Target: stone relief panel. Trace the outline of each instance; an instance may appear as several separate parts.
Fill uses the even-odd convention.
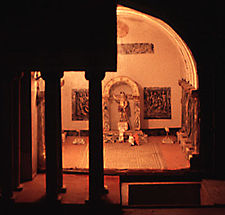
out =
[[[89,118],[89,94],[88,89],[72,89],[72,119],[73,121],[80,120],[88,120]]]
[[[171,119],[171,88],[169,87],[165,87],[161,88],[157,87],[145,87],[144,90],[144,119]]]
[[[125,43],[123,44],[118,44],[118,54],[128,55],[129,54],[153,54],[154,52],[154,44],[150,43]]]
[[[189,159],[195,154],[195,155],[199,153],[200,141],[200,114],[199,116],[200,111],[199,90],[195,90],[189,83],[184,80],[180,80],[179,84],[182,88],[182,101],[181,99],[182,105],[182,127],[178,133],[180,143],[183,148],[184,151],[186,152]],[[188,150],[185,149],[188,148]]]

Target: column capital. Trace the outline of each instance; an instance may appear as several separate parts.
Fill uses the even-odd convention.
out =
[[[105,71],[98,71],[97,69],[95,70],[90,70],[85,72],[85,76],[86,80],[98,80],[102,81],[104,79],[105,75]]]
[[[22,73],[24,73],[24,69],[23,71],[22,69],[15,66],[14,68],[13,66],[5,67],[3,66],[2,70],[3,70],[1,77],[1,79],[7,81],[11,81],[16,79],[20,79],[18,78],[22,77]]]
[[[42,78],[46,81],[47,80],[54,80],[52,81],[59,79],[63,77],[64,73],[64,72],[63,70],[59,70],[58,68],[58,70],[54,70],[54,71],[50,69],[43,69],[42,71],[41,69],[41,74]]]

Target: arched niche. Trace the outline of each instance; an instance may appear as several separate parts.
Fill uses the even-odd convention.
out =
[[[105,85],[103,93],[103,129],[104,131],[108,131],[115,130],[115,126],[113,129],[111,119],[112,118],[110,109],[112,104],[112,97],[111,93],[113,89],[114,88],[121,85],[125,85],[128,86],[132,93],[128,95],[128,100],[131,101],[130,104],[133,111],[132,112],[133,116],[130,118],[133,120],[131,130],[135,130],[136,131],[140,130],[140,94],[138,86],[136,82],[125,76],[119,76],[121,77],[116,77],[112,79]]]

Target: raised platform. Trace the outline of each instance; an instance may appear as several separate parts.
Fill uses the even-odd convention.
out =
[[[200,206],[200,182],[144,182],[140,183],[136,182],[132,182],[134,183],[122,184],[122,205],[127,206],[184,206]],[[124,195],[128,193],[128,196]]]
[[[104,164],[105,172],[109,172],[111,173],[118,174],[126,172],[144,171],[163,170],[173,170],[189,168],[189,161],[185,157],[185,153],[181,149],[180,145],[176,143],[174,144],[163,144],[162,142],[163,136],[146,137],[146,141],[141,141],[140,145],[131,147],[127,141],[124,143],[119,143],[118,141],[112,142],[104,142]],[[88,137],[81,137],[85,139],[85,144],[73,144],[73,141],[78,137],[74,136],[68,136],[63,146],[63,166],[64,170],[68,171],[83,172],[88,172],[88,164],[89,154]],[[175,137],[171,136],[174,141]]]

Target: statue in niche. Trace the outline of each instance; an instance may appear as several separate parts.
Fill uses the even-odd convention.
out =
[[[120,122],[126,122],[128,123],[130,115],[130,109],[129,102],[125,93],[121,91],[119,95],[113,95],[114,100],[119,104],[118,107],[118,111],[120,114]]]

